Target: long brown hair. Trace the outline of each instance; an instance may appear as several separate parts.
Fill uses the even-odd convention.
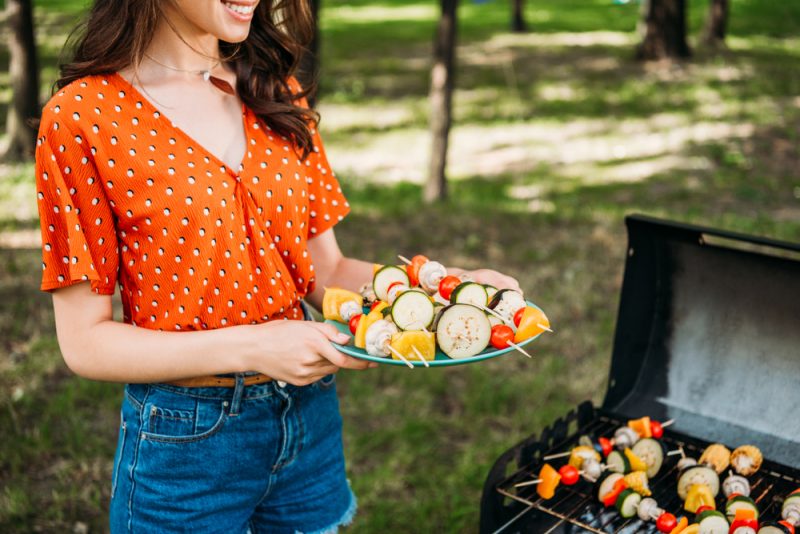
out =
[[[315,111],[295,105],[293,101],[305,97],[314,90],[314,80],[308,81],[302,90],[293,92],[287,81],[295,72],[313,34],[313,19],[307,0],[260,0],[253,17],[249,35],[244,42],[236,44],[220,41],[221,54],[235,70],[238,96],[267,125],[276,132],[293,140],[304,159],[313,149],[310,122],[317,123],[320,118]],[[113,73],[140,62],[163,14],[162,5],[165,0],[95,0],[88,16],[69,38],[76,41],[71,61],[60,66],[60,77],[55,84],[59,89],[79,78],[89,75]]]

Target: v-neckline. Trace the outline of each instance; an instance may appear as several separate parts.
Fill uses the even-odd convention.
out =
[[[249,121],[247,116],[249,109],[242,101],[241,106],[241,119],[244,137],[245,145],[241,160],[237,169],[232,169],[230,165],[198,141],[192,136],[178,125],[171,119],[130,82],[120,74],[115,72],[111,75],[118,79],[125,88],[133,93],[146,106],[154,113],[158,113],[157,120],[162,121],[166,121],[177,134],[182,137],[194,147],[202,152],[211,160],[218,164],[231,176],[238,179],[244,168],[244,164],[247,158],[250,140],[248,125]]]

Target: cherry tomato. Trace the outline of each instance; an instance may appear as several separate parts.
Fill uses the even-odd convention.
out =
[[[661,439],[663,435],[663,428],[660,422],[652,420],[650,422],[650,428],[652,437],[657,439]]]
[[[420,269],[423,264],[428,262],[430,260],[428,258],[422,255],[415,255],[411,260],[411,264],[407,266],[407,273],[409,277],[409,282],[411,287],[419,286],[419,279],[418,275]]]
[[[493,347],[497,349],[504,349],[509,347],[508,342],[514,340],[514,332],[509,326],[501,324],[492,326],[491,331],[491,335],[490,342]]]
[[[372,311],[376,306],[380,304],[381,301],[379,300],[375,300],[370,306],[370,311]]]
[[[608,456],[613,449],[612,443],[608,438],[600,437],[598,441],[602,449],[603,456]]]
[[[755,531],[758,531],[758,521],[752,517],[747,519],[735,519],[731,524],[729,532],[734,533],[736,529],[744,527],[747,528],[751,528]]]
[[[449,300],[453,290],[461,283],[460,279],[457,277],[452,275],[448,275],[443,278],[440,282],[439,287],[439,292],[441,296],[445,299]]]
[[[561,477],[561,482],[566,485],[573,485],[578,482],[580,477],[579,472],[574,466],[568,464],[563,466],[559,469],[559,473]]]
[[[349,329],[351,333],[355,335],[357,327],[363,315],[364,314],[357,314],[353,316],[352,316],[350,320],[349,321]]]
[[[668,533],[672,531],[677,525],[677,520],[675,516],[671,513],[665,512],[659,516],[656,522],[656,526],[659,531],[663,533]]]
[[[795,532],[795,530],[794,525],[793,525],[787,521],[783,520],[784,521],[779,521],[779,525],[780,524],[788,528],[791,533],[792,534],[796,533]]]
[[[513,317],[514,324],[518,327],[520,323],[525,310],[525,307],[523,307],[516,311]]]

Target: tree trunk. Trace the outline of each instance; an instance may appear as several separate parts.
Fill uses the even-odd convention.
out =
[[[431,85],[430,89],[432,148],[429,172],[424,191],[424,200],[429,203],[447,198],[446,165],[449,133],[451,122],[452,95],[454,86],[454,65],[458,0],[440,0],[441,10],[441,17],[439,21],[434,46],[434,62],[431,73]]]
[[[726,35],[728,16],[729,18],[729,0],[711,0],[709,11],[704,34],[704,41],[707,45],[716,46],[724,45]]]
[[[666,58],[688,58],[691,54],[686,38],[686,18],[687,14],[686,0],[642,0],[642,21],[640,28],[643,34],[643,38],[637,50],[637,58],[647,60],[654,60]]]
[[[522,33],[527,31],[527,26],[524,17],[524,0],[512,0],[512,32]]]
[[[8,144],[1,159],[8,161],[19,161],[32,158],[34,154],[37,130],[31,122],[40,116],[39,97],[39,79],[32,11],[32,0],[7,0],[7,17],[9,32],[9,74],[12,91],[12,100],[7,114],[6,123],[8,138]]]
[[[320,45],[319,16],[321,0],[310,0],[310,5],[314,22],[314,34],[308,49],[301,59],[299,73],[300,80],[304,87],[308,87],[312,80],[317,79],[319,75],[320,63]],[[317,88],[307,97],[310,107],[315,107],[317,98]]]

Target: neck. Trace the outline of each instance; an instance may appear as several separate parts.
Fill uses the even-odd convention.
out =
[[[180,70],[196,71],[209,69],[219,63],[220,54],[219,41],[216,37],[203,31],[188,21],[176,10],[166,5],[164,9],[164,15],[157,26],[152,39],[145,53],[158,61]]]

